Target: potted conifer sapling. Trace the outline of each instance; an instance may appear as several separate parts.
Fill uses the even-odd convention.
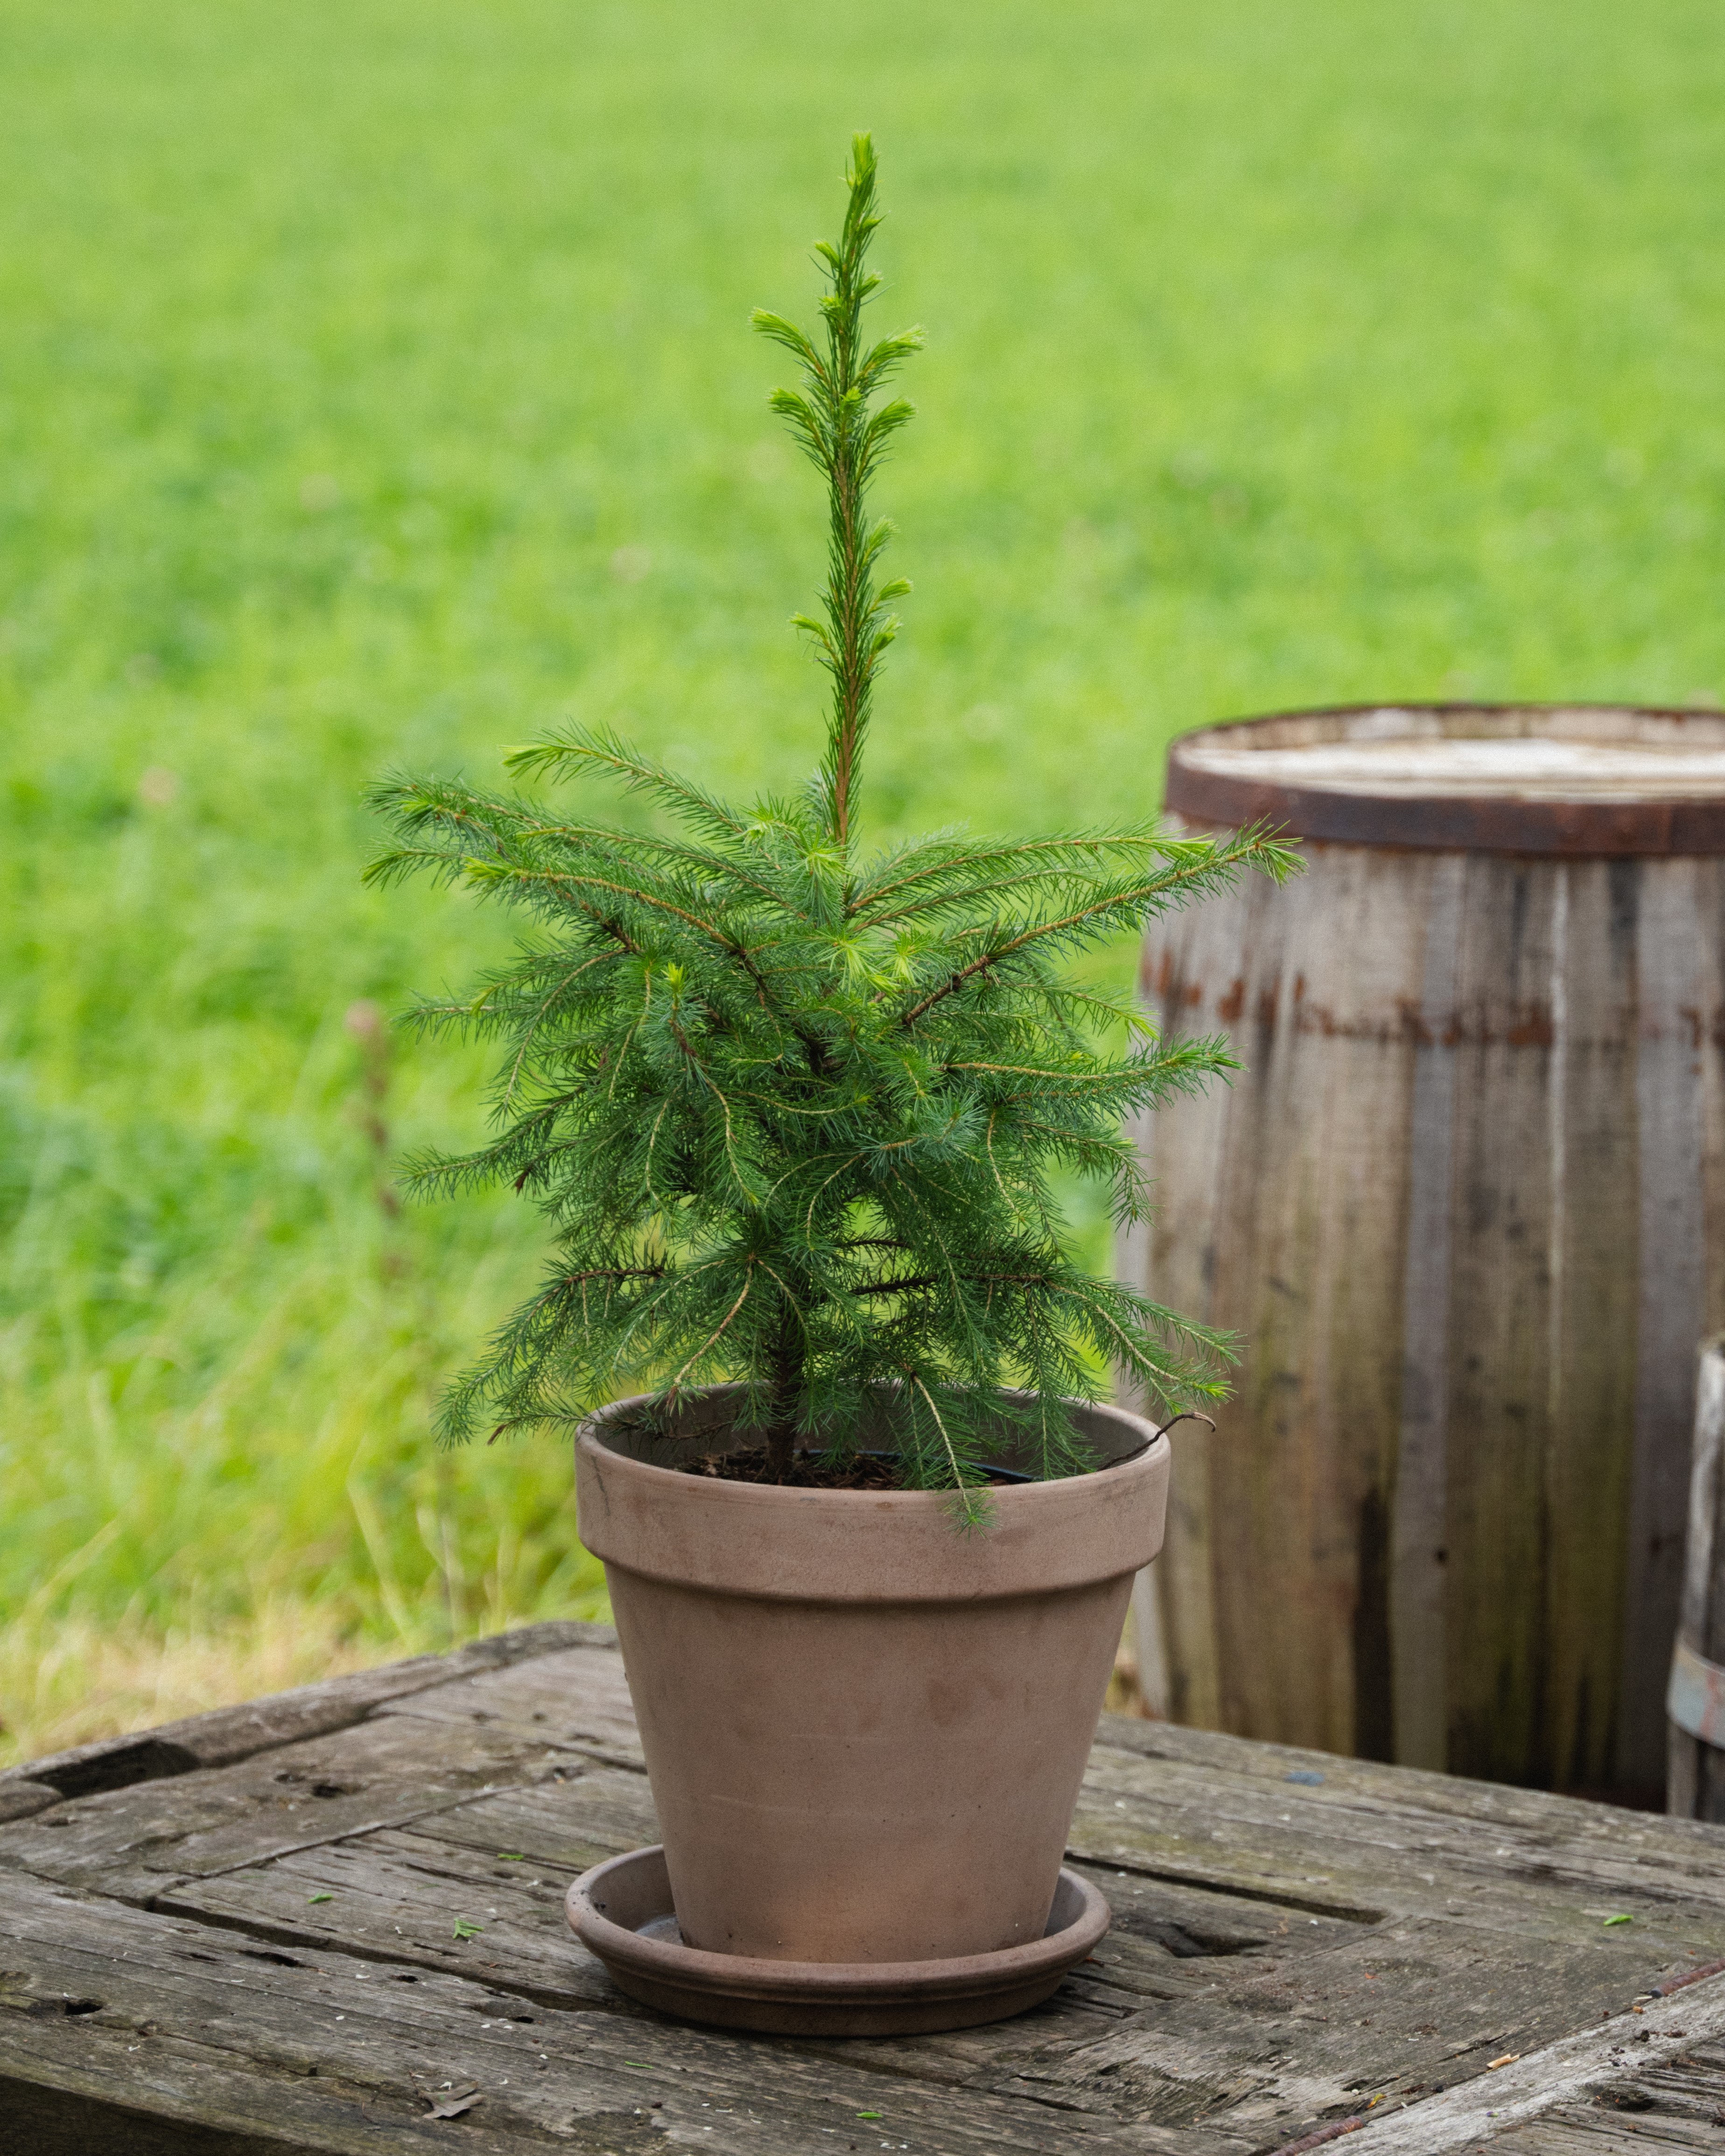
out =
[[[443,1192],[507,1178],[549,1218],[554,1255],[542,1286],[446,1399],[444,1435],[574,1429],[580,1536],[603,1560],[665,1840],[579,1881],[571,1914],[626,1989],[678,2012],[759,2028],[889,2030],[980,2022],[1043,1997],[1106,1924],[1101,1897],[1060,1866],[1065,1836],[1135,1573],[1160,1547],[1170,1448],[1150,1420],[1102,1400],[1108,1372],[1171,1410],[1219,1394],[1222,1340],[1086,1268],[1070,1250],[1055,1188],[1062,1172],[1102,1178],[1122,1219],[1146,1201],[1122,1118],[1212,1078],[1229,1060],[1216,1040],[1158,1041],[1126,1000],[1080,989],[1063,970],[1076,953],[1255,869],[1281,877],[1291,858],[1262,831],[1177,839],[1149,824],[998,842],[956,830],[870,852],[858,832],[859,773],[900,583],[877,581],[890,526],[869,521],[870,483],[911,408],[884,393],[920,336],[864,340],[877,167],[867,136],[855,141],[841,239],[818,249],[827,285],[815,336],[768,312],[754,325],[794,357],[801,382],[771,401],[826,483],[829,531],[821,613],[799,620],[832,684],[825,755],[807,789],[735,807],[603,731],[562,730],[507,759],[537,781],[614,781],[661,812],[650,833],[440,780],[394,781],[378,790],[398,837],[373,876],[426,870],[522,911],[531,937],[469,998],[424,1005],[424,1025],[503,1040],[491,1142],[470,1156],[416,1163],[418,1186]]]

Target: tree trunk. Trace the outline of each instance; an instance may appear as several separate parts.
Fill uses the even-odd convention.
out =
[[[798,1414],[803,1387],[803,1340],[795,1309],[788,1298],[782,1302],[778,1337],[773,1359],[773,1388],[767,1434],[769,1476],[779,1484],[788,1480],[792,1471],[798,1434]]]

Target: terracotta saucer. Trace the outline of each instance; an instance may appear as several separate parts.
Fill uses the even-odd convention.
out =
[[[582,1875],[569,1888],[565,1906],[571,1927],[627,1995],[665,2012],[694,2021],[779,2034],[877,2035],[944,2030],[991,2022],[1020,2013],[1050,1996],[1067,1972],[1090,1954],[1108,1928],[1111,1911],[1098,1889],[1070,1869],[1060,1871],[1047,1932],[1042,1939],[988,1953],[898,1964],[828,1964],[763,1959],[691,1949],[680,1938],[661,1844],[609,1860]]]

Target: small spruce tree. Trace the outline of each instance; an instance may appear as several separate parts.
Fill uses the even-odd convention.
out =
[[[1111,1367],[1150,1398],[1176,1405],[1220,1396],[1224,1338],[1086,1270],[1066,1250],[1054,1181],[1059,1170],[1105,1180],[1117,1221],[1137,1216],[1147,1193],[1122,1120],[1233,1067],[1220,1040],[1158,1041],[1127,999],[1086,992],[1062,976],[1062,962],[1145,918],[1220,889],[1247,865],[1281,878],[1291,856],[1263,831],[1180,839],[1148,825],[997,842],[952,829],[868,855],[856,839],[859,767],[901,581],[875,581],[891,526],[868,520],[870,482],[912,408],[880,392],[922,340],[914,330],[865,345],[863,309],[880,280],[865,265],[880,218],[871,139],[855,139],[841,239],[817,248],[828,284],[817,337],[764,311],[753,325],[794,356],[802,381],[770,399],[826,482],[829,523],[822,613],[798,619],[833,685],[825,755],[806,792],[735,808],[604,732],[570,727],[508,756],[516,772],[616,782],[653,802],[681,834],[557,819],[536,802],[433,778],[392,781],[374,793],[399,840],[367,873],[377,881],[425,870],[523,910],[537,932],[469,998],[420,1004],[421,1025],[504,1041],[491,1142],[473,1154],[413,1163],[412,1183],[439,1193],[508,1179],[548,1215],[556,1247],[548,1276],[444,1399],[444,1436],[575,1423],[597,1403],[645,1384],[665,1415],[717,1380],[742,1383],[741,1427],[761,1433],[773,1479],[811,1442],[835,1466],[855,1447],[869,1404],[888,1414],[904,1486],[949,1488],[974,1518],[989,1456],[1009,1442],[1045,1477],[1092,1467],[1065,1403],[1097,1396]]]

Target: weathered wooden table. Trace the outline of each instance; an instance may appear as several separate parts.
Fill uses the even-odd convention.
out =
[[[645,2152],[667,2144],[712,2152],[1267,2151],[1363,2131],[1362,2155],[1477,2148],[1507,2156],[1725,2146],[1725,1830],[1124,1719],[1104,1722],[1072,1835],[1072,1856],[1104,1884],[1116,1921],[1096,1957],[1045,2006],[1014,2022],[947,2037],[817,2041],[738,2038],[665,2021],[624,1999],[565,1928],[562,1895],[570,1876],[606,1855],[657,1838],[622,1669],[608,1633],[555,1624],[35,1763],[0,1782],[0,2148],[16,2156],[272,2156],[284,2152]]]

